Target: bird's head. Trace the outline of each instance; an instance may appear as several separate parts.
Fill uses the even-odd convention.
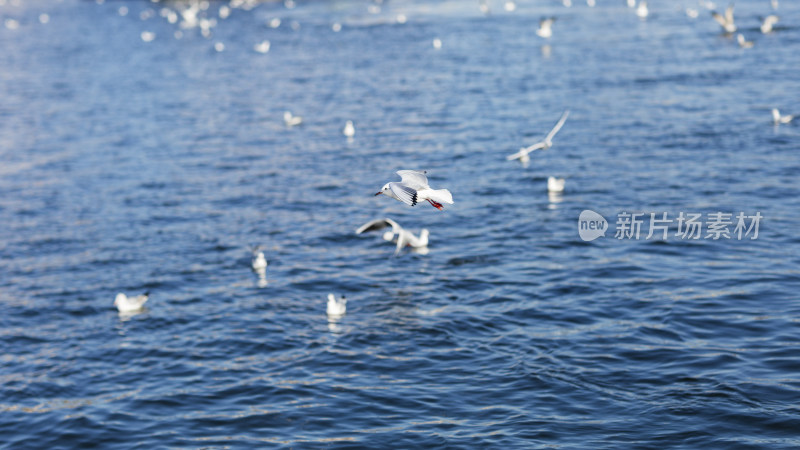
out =
[[[390,189],[389,183],[388,183],[386,184],[385,184],[381,190],[374,195],[376,196],[378,195],[387,193]]]
[[[125,294],[121,293],[118,293],[116,296],[114,303],[114,306],[117,306],[123,302],[126,298]]]

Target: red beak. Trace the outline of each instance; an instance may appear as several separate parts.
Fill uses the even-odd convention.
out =
[[[381,194],[382,192],[383,191],[376,193],[375,196],[377,196]]]

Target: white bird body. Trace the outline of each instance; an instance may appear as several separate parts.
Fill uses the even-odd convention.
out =
[[[327,312],[328,315],[334,317],[340,317],[345,315],[346,311],[346,305],[347,301],[345,297],[343,296],[337,300],[333,293],[328,293]]]
[[[397,241],[395,255],[399,254],[402,249],[406,247],[411,247],[415,249],[421,249],[427,247],[429,240],[429,230],[423,228],[420,233],[419,237],[415,236],[412,232],[402,229],[400,231],[397,235]]]
[[[736,32],[737,28],[734,22],[734,18],[733,13],[734,7],[732,3],[726,10],[724,16],[714,11],[711,13],[713,18],[721,25],[726,33],[732,33]]]
[[[565,187],[565,178],[558,178],[551,176],[548,179],[547,184],[548,192],[559,193],[563,192]]]
[[[263,252],[262,251],[254,252],[254,256],[252,262],[252,266],[253,270],[257,272],[263,271],[268,267],[268,263]]]
[[[134,312],[142,309],[150,294],[146,291],[145,293],[134,297],[129,297],[122,293],[117,293],[114,303],[120,313]]]
[[[301,116],[295,116],[289,111],[285,111],[284,114],[284,121],[286,125],[286,126],[290,127],[300,125],[303,121],[303,117]]]
[[[265,40],[253,46],[256,52],[264,54],[269,52],[271,46],[270,41],[266,40]]]
[[[381,191],[375,194],[376,196],[382,194],[400,201],[414,207],[419,201],[428,201],[431,205],[440,210],[444,210],[442,203],[453,204],[452,194],[446,189],[442,189],[434,190],[429,187],[425,171],[403,170],[395,172],[402,177],[400,182],[390,182],[384,185]]]
[[[773,26],[779,21],[779,17],[776,15],[769,15],[763,19],[760,29],[763,34],[767,34],[773,32]]]
[[[544,18],[540,19],[539,23],[539,27],[536,31],[536,34],[541,37],[546,39],[552,37],[552,25],[556,18]]]
[[[775,125],[782,124],[788,124],[794,119],[794,115],[781,115],[778,109],[774,108],[772,110],[773,121]]]
[[[355,128],[353,123],[351,120],[347,120],[347,121],[344,128],[343,129],[343,133],[346,137],[351,138],[355,135]]]
[[[569,110],[565,110],[560,119],[543,140],[528,147],[521,148],[517,153],[507,156],[507,160],[519,159],[521,162],[526,163],[529,161],[529,154],[536,150],[544,150],[548,149],[553,145],[552,140],[564,124],[569,114]]]
[[[636,14],[639,18],[643,19],[645,18],[649,15],[649,11],[646,0],[641,0],[638,5],[636,9]]]

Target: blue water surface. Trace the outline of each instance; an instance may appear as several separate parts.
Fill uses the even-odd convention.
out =
[[[486,16],[475,1],[365,0],[273,2],[25,1],[0,1],[0,448],[342,447],[793,448],[800,446],[800,184],[800,122],[773,126],[770,109],[800,115],[800,3],[781,0],[776,32],[762,35],[758,18],[773,12],[767,0],[736,3],[736,22],[754,48],[740,48],[701,7],[695,20],[684,13],[695,1],[650,2],[650,16],[642,21],[620,0],[600,0],[594,9],[577,0],[568,9],[558,1],[520,1],[512,13],[496,0]],[[666,239],[647,238],[648,219],[639,238],[615,238],[621,212],[677,218],[680,213],[727,214],[761,215],[757,236],[681,239],[674,221]],[[431,187],[450,189],[456,202],[441,213],[424,202],[413,208],[375,193],[401,169],[427,170]],[[395,252],[379,233],[354,234],[358,225],[389,216],[411,231],[430,229],[429,253]],[[549,150],[533,153],[527,167],[505,156],[541,140],[566,108],[571,114]],[[577,230],[582,210],[593,210],[609,220],[606,236],[584,242]],[[119,315],[112,304],[115,294],[147,292],[151,298],[140,314]],[[328,292],[348,296],[346,316],[329,320],[325,308]],[[269,262],[265,282],[250,270],[251,246],[261,245]],[[535,35],[539,18],[556,16],[550,40]],[[547,176],[567,177],[563,195],[547,195]],[[282,121],[284,110],[305,117],[302,125],[289,128]],[[354,120],[357,135],[350,141],[341,134],[346,120]],[[267,39],[271,48],[264,55],[253,48]],[[199,22],[181,24],[192,7]]]

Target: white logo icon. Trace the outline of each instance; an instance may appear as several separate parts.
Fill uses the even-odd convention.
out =
[[[605,236],[605,234],[608,229],[608,224],[605,218],[601,215],[591,210],[585,210],[580,213],[578,223],[578,230],[580,238],[585,241],[591,241],[596,239],[601,236]]]

